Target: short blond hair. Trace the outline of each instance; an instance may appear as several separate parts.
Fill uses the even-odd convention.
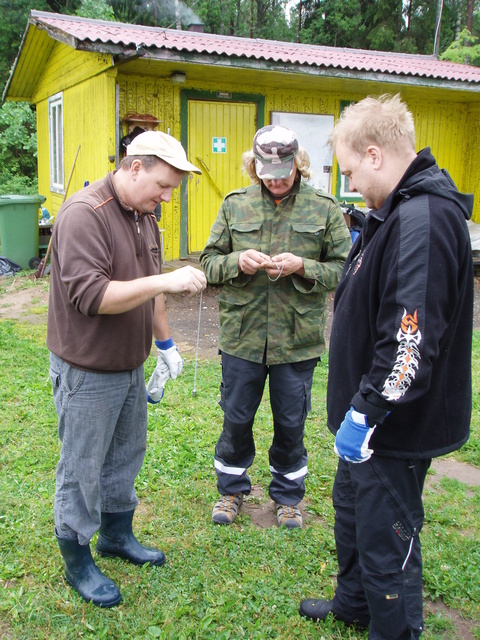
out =
[[[310,161],[308,154],[304,148],[300,147],[294,158],[294,162],[300,175],[304,180],[308,180],[311,176]],[[257,175],[255,167],[255,157],[252,149],[242,154],[243,171],[248,175],[253,184],[260,184],[261,180]]]
[[[360,155],[364,155],[368,146],[374,144],[383,147],[406,149],[415,148],[415,129],[413,116],[399,95],[385,94],[377,97],[370,96],[356,103],[352,103],[343,110],[329,139],[329,144],[335,153],[336,146],[339,142],[343,143]]]

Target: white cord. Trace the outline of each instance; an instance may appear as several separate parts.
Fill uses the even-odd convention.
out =
[[[279,273],[276,278],[271,278],[267,273],[267,277],[268,277],[270,281],[274,282],[278,280],[281,276],[283,272],[285,263],[283,255],[282,254],[282,259],[281,268],[275,261],[274,263],[277,268],[279,271]]]
[[[195,359],[194,382],[192,393],[192,397],[196,397],[196,384],[197,372],[198,356],[199,340],[201,320],[202,303],[203,293],[203,289],[200,293],[199,308],[198,322],[197,331],[196,350]]]

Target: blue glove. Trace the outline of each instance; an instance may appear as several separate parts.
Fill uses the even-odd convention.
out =
[[[180,355],[176,346],[171,338],[163,341],[154,340],[156,347],[157,345],[159,360],[162,359],[168,367],[170,375],[173,381],[181,373],[183,366],[183,360]]]
[[[358,412],[352,407],[347,413],[336,435],[334,447],[335,453],[344,461],[355,463],[360,463],[366,461],[371,457],[373,450],[368,447],[370,439],[376,426],[369,427],[366,415]]]
[[[162,400],[164,393],[164,388],[167,381],[170,377],[168,366],[161,358],[157,358],[157,364],[147,385],[147,402],[154,404],[158,403]]]

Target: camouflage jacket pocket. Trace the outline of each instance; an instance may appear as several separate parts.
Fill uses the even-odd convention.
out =
[[[236,343],[240,338],[242,327],[243,319],[248,307],[249,297],[239,298],[241,299],[226,295],[218,295],[219,304],[221,332],[221,341],[225,344],[231,345]]]
[[[234,251],[243,251],[249,249],[255,249],[261,252],[262,221],[256,222],[236,222],[231,225],[232,249]]]
[[[323,342],[323,333],[324,321],[321,316],[325,314],[325,309],[319,304],[318,306],[309,302],[305,304],[297,303],[293,304],[294,316],[294,336],[293,343],[295,347],[301,347],[311,345],[315,345]]]
[[[290,250],[294,254],[299,256],[318,260],[322,249],[325,230],[325,226],[317,223],[292,223],[291,228]]]

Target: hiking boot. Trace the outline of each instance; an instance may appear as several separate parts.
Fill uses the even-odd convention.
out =
[[[336,614],[333,610],[333,601],[321,599],[307,599],[302,601],[299,607],[299,611],[300,615],[315,622],[322,622],[326,620],[327,616],[331,613],[335,619],[343,622],[346,626],[353,627],[359,630],[366,630],[369,626],[368,620],[348,619],[344,618]]]
[[[289,529],[298,528],[302,528],[303,522],[302,516],[299,508],[295,505],[286,505],[276,504],[276,514],[278,526],[285,525]]]
[[[225,495],[220,498],[215,505],[212,512],[212,521],[218,524],[230,524],[234,522],[237,516],[243,501],[244,493],[237,493],[232,495]]]

